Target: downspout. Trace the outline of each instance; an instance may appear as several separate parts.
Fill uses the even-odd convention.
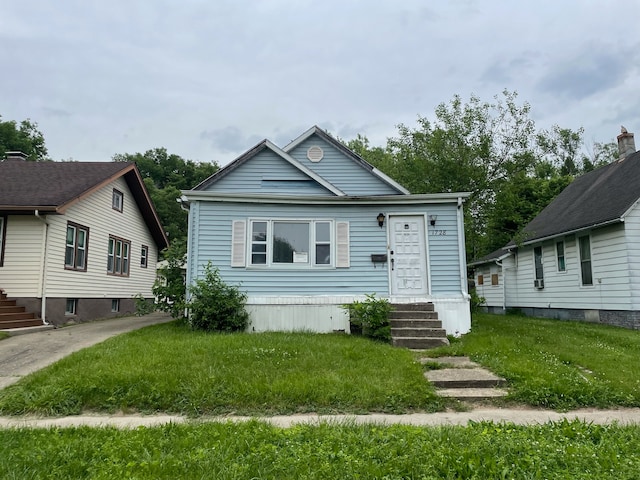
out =
[[[458,220],[457,224],[459,243],[460,276],[461,282],[461,292],[466,299],[470,299],[470,296],[468,292],[466,269],[466,257],[464,228],[463,226],[464,220],[462,207],[463,203],[462,197],[458,197],[457,202],[457,206]]]
[[[39,210],[35,210],[34,214],[36,218],[43,222],[44,226],[44,231],[41,260],[41,267],[40,271],[41,277],[40,287],[41,303],[41,318],[44,325],[50,325],[46,320],[46,269],[48,234],[48,227],[49,225],[46,219],[39,215]]]
[[[506,313],[506,278],[505,269],[502,262],[495,260],[495,264],[500,267],[502,274],[502,278],[503,282],[502,286],[503,302],[502,308]]]

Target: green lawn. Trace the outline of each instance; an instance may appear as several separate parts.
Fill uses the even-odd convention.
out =
[[[457,355],[467,355],[508,380],[511,392],[510,399],[531,405],[563,410],[582,407],[640,406],[640,332],[631,330],[588,323],[538,319],[514,315],[499,315],[479,314],[474,316],[471,334],[464,336],[449,347],[431,351],[430,355],[452,354]]]
[[[598,426],[575,421],[525,427],[506,424],[477,423],[464,427],[423,428],[410,426],[342,425],[297,426],[289,429],[281,429],[255,421],[245,424],[215,423],[118,430],[113,428],[25,429],[0,430],[0,478],[25,480],[46,478],[93,479],[309,479],[538,479],[637,479],[640,468],[640,427]]]
[[[73,354],[51,366],[27,377],[0,392],[0,414],[11,415],[30,413],[46,415],[78,414],[84,411],[169,412],[193,415],[216,414],[279,414],[299,412],[345,413],[431,411],[443,409],[443,402],[423,378],[422,368],[409,351],[361,338],[340,334],[317,335],[308,333],[218,334],[194,332],[173,322],[129,333]]]
[[[424,379],[415,353],[359,337],[337,334],[320,335],[308,333],[212,334],[193,332],[181,325],[170,323],[131,332],[75,354],[0,391],[0,414],[69,415],[87,411],[106,412],[181,413],[193,416],[222,414],[267,415],[301,412],[344,413],[434,411],[443,409],[446,405]],[[472,333],[453,341],[451,346],[429,351],[428,355],[467,355],[508,380],[510,394],[506,401],[563,410],[584,407],[640,407],[640,332],[592,324],[535,319],[519,316],[475,315]]]
[[[9,334],[8,334],[4,332],[0,332],[0,340],[2,340],[9,337]]]

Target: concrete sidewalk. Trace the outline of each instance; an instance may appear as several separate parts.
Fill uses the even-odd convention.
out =
[[[317,425],[321,423],[342,424],[369,424],[392,425],[396,424],[422,426],[466,425],[470,422],[482,422],[511,423],[519,425],[533,425],[566,420],[579,420],[595,424],[640,425],[640,409],[599,410],[585,409],[562,413],[546,410],[522,409],[478,408],[468,412],[454,412],[420,413],[401,415],[373,414],[365,415],[327,415],[305,414],[287,416],[255,417],[226,416],[216,417],[189,418],[178,415],[84,415],[54,418],[20,417],[0,417],[0,428],[27,428],[76,427],[80,426],[129,428],[161,426],[172,423],[196,425],[207,422],[244,422],[252,420],[264,421],[278,427],[286,428],[301,424]]]
[[[0,389],[17,382],[21,377],[47,366],[74,352],[101,342],[113,336],[154,324],[167,322],[173,320],[167,313],[155,312],[144,316],[130,316],[101,320],[14,336],[0,341]]]

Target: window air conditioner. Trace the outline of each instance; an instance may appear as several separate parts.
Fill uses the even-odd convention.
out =
[[[544,287],[544,280],[542,279],[535,279],[534,282],[534,287],[538,289],[543,289]]]

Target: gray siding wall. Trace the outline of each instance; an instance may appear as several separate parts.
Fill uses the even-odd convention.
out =
[[[558,272],[555,245],[555,240],[541,243],[543,249],[544,289],[534,289],[534,269],[533,246],[526,246],[518,250],[516,263],[508,276],[507,307],[527,307],[557,309],[628,310],[632,308],[632,299],[630,285],[629,264],[624,225],[619,224],[591,231],[591,249],[593,285],[585,286],[581,285],[580,262],[578,240],[579,235],[572,235],[565,237],[565,252],[566,272]]]
[[[272,150],[265,149],[249,160],[214,183],[208,190],[224,193],[246,193],[273,194],[320,195],[333,196],[333,194],[292,165],[277,155]]]
[[[318,174],[347,194],[351,196],[380,195],[387,195],[398,194],[398,191],[346,156],[334,147],[315,135],[313,135],[288,153],[305,166]],[[318,146],[324,150],[324,157],[320,162],[314,163],[307,158],[307,150],[312,146]]]
[[[189,263],[188,282],[201,275],[208,261],[220,269],[221,277],[228,283],[237,284],[251,296],[289,296],[356,295],[375,293],[380,296],[388,296],[388,265],[374,265],[371,261],[371,254],[387,254],[386,223],[384,229],[377,226],[376,217],[381,210],[388,215],[404,213],[415,214],[432,213],[438,215],[437,230],[446,230],[446,235],[428,235],[430,269],[433,294],[460,294],[460,268],[456,222],[456,206],[443,204],[428,206],[415,205],[401,206],[394,205],[387,210],[384,205],[339,205],[333,206],[321,205],[267,204],[192,202],[190,214]],[[231,232],[233,220],[245,220],[256,217],[267,218],[316,219],[330,219],[350,222],[350,268],[339,268],[231,267]]]

